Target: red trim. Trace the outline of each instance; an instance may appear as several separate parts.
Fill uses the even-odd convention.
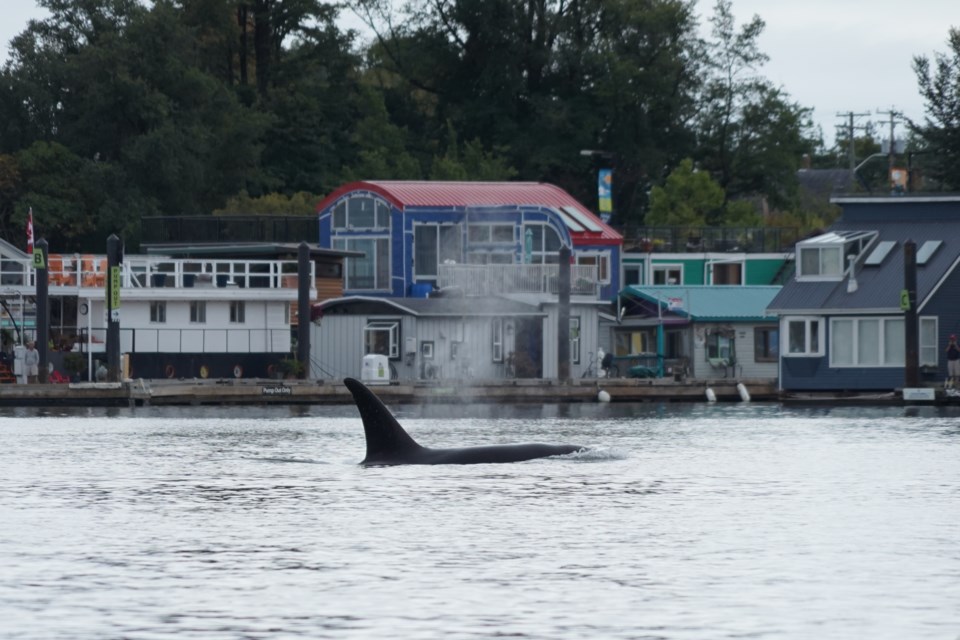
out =
[[[358,181],[343,185],[323,199],[317,207],[318,214],[327,209],[344,196],[352,192],[365,191],[379,195],[400,211],[413,207],[452,207],[514,206],[573,207],[592,220],[602,229],[598,232],[570,232],[575,245],[599,245],[620,246],[623,241],[623,237],[564,190],[549,183],[515,182],[442,182],[420,181]]]

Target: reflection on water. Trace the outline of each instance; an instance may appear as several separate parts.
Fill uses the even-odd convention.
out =
[[[960,431],[954,409],[794,408],[772,405],[640,404],[568,405],[435,405],[395,407],[399,418],[421,443],[437,447],[524,441],[575,442],[594,447],[589,453],[508,465],[360,468],[365,446],[355,407],[180,408],[5,410],[0,418],[0,633],[3,638],[483,638],[503,635],[542,638],[955,638],[960,632],[960,610],[953,595],[960,573],[956,533],[960,528]]]

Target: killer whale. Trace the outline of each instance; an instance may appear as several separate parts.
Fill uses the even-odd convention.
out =
[[[569,454],[586,449],[580,446],[563,444],[559,445],[535,443],[525,444],[476,446],[461,448],[433,449],[419,445],[403,428],[378,397],[359,381],[346,377],[343,382],[352,394],[362,419],[367,447],[366,456],[360,464],[364,466],[381,466],[411,464],[468,464],[517,462],[552,456]]]

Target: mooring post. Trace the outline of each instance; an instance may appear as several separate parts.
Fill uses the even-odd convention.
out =
[[[48,256],[48,244],[45,239],[41,239],[34,244],[33,256],[33,262],[36,278],[36,328],[35,345],[39,355],[38,374],[37,381],[44,384],[48,381],[49,337],[49,323],[50,310],[48,289],[49,283]]]
[[[311,276],[310,261],[310,248],[306,242],[301,242],[298,248],[298,297],[297,358],[302,366],[298,378],[305,379],[310,378],[310,321],[311,317],[310,300],[310,280]]]
[[[111,234],[107,240],[107,263],[106,284],[105,288],[107,315],[106,352],[107,380],[111,382],[119,382],[121,378],[120,351],[120,300],[121,278],[122,246],[121,242],[117,235]]]

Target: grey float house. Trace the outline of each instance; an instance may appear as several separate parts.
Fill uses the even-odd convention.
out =
[[[904,314],[900,304],[904,281],[904,242],[913,241],[917,247],[917,310],[919,318],[919,361],[922,381],[931,384],[946,377],[946,363],[942,352],[949,334],[960,333],[960,196],[922,197],[843,197],[832,200],[843,208],[841,218],[825,233],[796,244],[796,274],[767,307],[780,318],[780,385],[786,391],[817,390],[892,390],[904,386],[905,350]]]

